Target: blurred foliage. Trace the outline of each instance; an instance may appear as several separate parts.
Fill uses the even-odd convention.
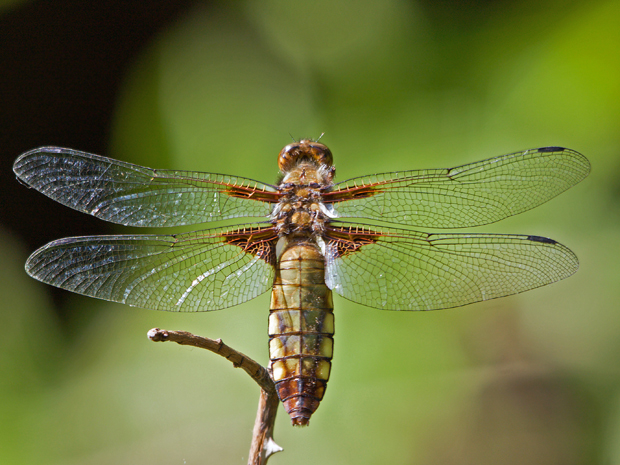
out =
[[[477,231],[528,233],[552,237],[570,246],[581,259],[581,270],[570,279],[526,294],[444,312],[379,312],[336,298],[336,349],[332,376],[324,401],[307,428],[294,430],[282,409],[276,429],[276,440],[286,449],[269,463],[444,464],[567,464],[620,463],[620,337],[619,205],[620,143],[620,1],[445,2],[386,0],[292,2],[257,0],[197,6],[159,35],[135,61],[120,92],[112,134],[110,156],[144,165],[235,174],[268,182],[276,181],[276,153],[293,138],[323,136],[334,153],[339,179],[383,171],[451,166],[531,147],[562,144],[582,152],[592,160],[593,172],[581,185],[533,211]],[[0,365],[3,369],[0,447],[1,463],[74,464],[143,463],[246,463],[258,391],[246,375],[210,354],[182,347],[151,345],[142,337],[153,326],[182,329],[224,341],[266,364],[268,295],[227,311],[193,315],[164,314],[86,299],[72,300],[68,304],[107,309],[89,322],[77,338],[67,343],[53,316],[44,287],[21,272],[27,253],[15,238],[2,234],[0,284],[5,306]]]

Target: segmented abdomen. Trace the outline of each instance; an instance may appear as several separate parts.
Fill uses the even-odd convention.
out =
[[[269,326],[271,367],[278,394],[292,420],[293,425],[307,425],[310,417],[317,408],[323,396],[330,373],[333,350],[334,321],[332,295],[325,283],[325,268],[323,256],[317,245],[311,239],[289,243],[280,258],[272,292]]]

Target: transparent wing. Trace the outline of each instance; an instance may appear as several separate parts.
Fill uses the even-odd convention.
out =
[[[558,281],[572,275],[578,268],[578,259],[569,249],[553,240],[537,236],[486,234],[433,234],[388,228],[380,230],[352,227],[331,228],[327,233],[326,270],[326,284],[343,297],[363,305],[388,310],[431,310],[455,307],[518,293]]]
[[[559,147],[546,147],[518,152],[453,168],[396,172],[356,178],[336,184],[334,190],[324,195],[324,202],[333,204],[338,216],[362,218],[431,228],[456,228],[476,226],[492,223],[535,207],[560,194],[586,177],[591,169],[587,159],[576,151]]]
[[[76,293],[135,306],[158,310],[191,312],[217,310],[245,302],[268,290],[273,283],[276,235],[271,227],[252,226],[231,230],[214,229],[175,235],[132,235],[73,237],[54,241],[34,252],[26,262],[26,271],[33,277],[41,281]]]
[[[52,147],[42,147],[21,155],[14,164],[14,171],[21,181],[62,204],[107,221],[129,226],[154,227],[186,225],[240,217],[257,217],[269,215],[273,203],[279,199],[274,187],[248,179],[217,174],[167,170],[156,170],[96,155],[64,148]]]

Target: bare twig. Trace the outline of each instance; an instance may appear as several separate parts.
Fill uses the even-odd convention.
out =
[[[275,390],[269,393],[261,389],[258,409],[253,432],[253,437],[249,456],[248,465],[259,465],[266,464],[270,455],[283,450],[273,439],[273,431],[277,410],[279,406],[279,400]]]
[[[154,328],[148,332],[148,338],[155,342],[164,342],[169,341],[184,345],[189,345],[209,350],[223,357],[232,362],[234,367],[241,368],[252,377],[261,389],[258,410],[255,422],[248,465],[266,465],[269,456],[283,449],[273,441],[273,432],[279,401],[274,384],[267,368],[241,353],[224,344],[221,339],[215,340],[199,336],[183,331],[171,331]]]

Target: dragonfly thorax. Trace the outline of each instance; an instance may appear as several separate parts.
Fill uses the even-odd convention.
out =
[[[324,233],[326,222],[330,221],[330,215],[323,203],[322,197],[323,187],[321,183],[313,182],[306,184],[300,184],[293,182],[283,182],[280,186],[280,191],[282,195],[278,204],[273,211],[272,218],[276,225],[279,236],[315,235]],[[310,179],[315,179],[317,170],[313,169]],[[304,171],[304,167],[295,169],[297,171]]]
[[[307,140],[302,140],[296,143],[286,146],[280,153],[279,164],[284,176],[279,186],[281,197],[271,216],[276,224],[279,236],[305,236],[321,234],[325,231],[325,224],[330,218],[329,213],[323,204],[322,194],[331,190],[335,169],[332,164],[332,155],[330,150],[322,144]]]
[[[274,211],[274,218],[279,236],[306,236],[320,234],[324,232],[326,222],[328,222],[330,218],[322,204],[320,191],[306,186],[294,186],[289,186],[284,189],[285,194]]]

